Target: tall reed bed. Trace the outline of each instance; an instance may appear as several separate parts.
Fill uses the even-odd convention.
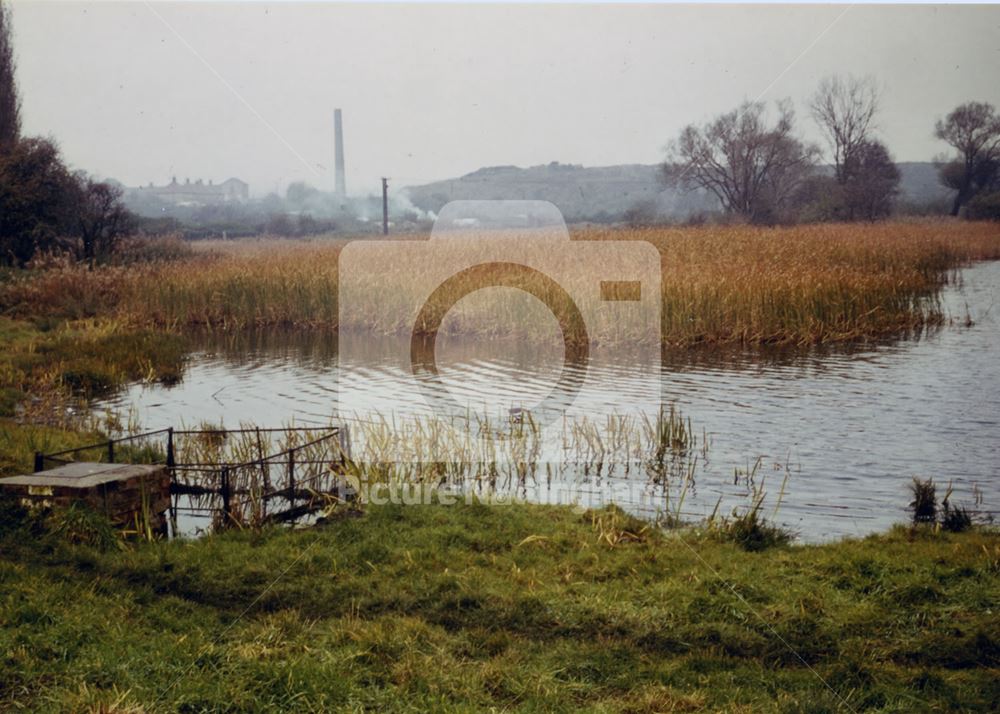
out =
[[[950,223],[908,224],[862,225],[827,225],[771,230],[742,227],[714,229],[704,234],[697,231],[636,231],[631,237],[648,239],[659,247],[662,254],[664,335],[668,342],[681,345],[696,343],[823,343],[877,336],[939,323],[943,318],[936,300],[937,290],[948,281],[950,271],[975,260],[1000,258],[1000,230],[997,226]],[[598,234],[613,239],[611,232]]]
[[[387,415],[346,420],[351,430],[352,451],[347,473],[362,493],[389,493],[410,488],[426,494],[443,489],[452,493],[476,494],[491,498],[553,498],[560,503],[579,503],[594,499],[618,501],[663,515],[679,523],[685,496],[694,485],[698,466],[707,462],[710,444],[706,433],[698,434],[673,404],[649,415],[608,414],[602,418],[564,417],[560,426],[547,431],[528,413],[520,417],[479,415],[399,417]]]
[[[719,227],[575,230],[574,239],[599,241],[638,240],[651,242],[660,251],[663,282],[663,338],[668,344],[809,344],[882,336],[941,322],[944,318],[934,298],[953,270],[976,260],[1000,259],[1000,225],[983,223],[931,221],[869,225],[839,224],[779,228]],[[380,324],[376,311],[353,311],[350,324],[338,325],[338,259],[344,240],[319,239],[311,241],[258,241],[207,244],[193,256],[176,261],[90,271],[66,266],[13,280],[0,287],[0,303],[8,312],[113,314],[134,324],[173,327],[206,325],[230,331],[250,327],[339,327],[395,332],[402,326]],[[507,329],[506,308],[492,311],[489,301],[480,301],[482,314],[467,316],[458,323],[466,334],[494,336]],[[388,300],[407,299],[406,266],[395,266],[400,274],[372,275],[370,294]],[[591,265],[593,281],[602,280],[605,265]],[[618,338],[630,340],[627,329]]]
[[[196,259],[160,266],[155,280],[142,285],[133,280],[125,289],[128,304],[122,306],[124,313],[137,322],[171,327],[206,326],[235,330],[251,327],[306,327],[333,326],[337,325],[338,257],[344,242],[339,240],[297,241],[273,240],[242,243],[208,243]]]

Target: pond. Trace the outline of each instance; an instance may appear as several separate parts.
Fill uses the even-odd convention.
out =
[[[763,513],[795,531],[803,541],[821,541],[876,532],[905,519],[912,477],[934,478],[941,494],[950,482],[955,490],[951,500],[989,518],[1000,505],[1000,308],[995,307],[1000,287],[1000,261],[964,269],[940,297],[949,324],[905,339],[833,349],[682,350],[667,353],[661,370],[662,392],[648,380],[650,366],[634,355],[595,349],[586,372],[600,388],[582,392],[569,418],[592,417],[598,423],[611,409],[650,414],[667,398],[690,423],[699,443],[688,457],[689,488],[652,496],[646,479],[631,473],[572,469],[529,479],[517,493],[532,500],[565,502],[567,491],[585,505],[616,500],[624,508],[643,513],[674,509],[692,519],[746,505],[752,485],[767,492]],[[341,415],[361,423],[391,415],[427,415],[431,408],[413,392],[410,366],[399,359],[401,341],[394,337],[370,338],[361,351],[353,349],[351,364],[340,364],[334,334],[273,333],[199,336],[181,383],[171,386],[136,384],[96,407],[132,411],[145,428],[201,424],[324,425]],[[509,408],[537,402],[550,388],[561,370],[561,346],[549,342],[441,340],[437,356],[445,387],[456,402],[485,413],[504,414]],[[555,488],[568,479],[574,488]]]

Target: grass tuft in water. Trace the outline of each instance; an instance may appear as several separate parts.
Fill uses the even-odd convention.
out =
[[[754,504],[743,512],[713,526],[712,530],[723,540],[727,540],[735,543],[745,550],[751,552],[757,552],[773,547],[786,545],[792,541],[793,534],[787,530],[770,522],[760,515],[761,502]]]
[[[937,519],[938,504],[936,494],[936,487],[932,479],[922,480],[914,477],[910,488],[913,499],[909,504],[912,520],[915,525],[926,524],[934,524]]]
[[[972,514],[962,505],[954,505],[950,502],[953,491],[952,486],[950,483],[942,502],[942,510],[940,520],[940,524],[943,529],[950,532],[957,533],[964,532],[972,528],[973,524]]]

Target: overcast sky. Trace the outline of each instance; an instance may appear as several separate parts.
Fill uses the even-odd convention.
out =
[[[133,185],[167,182],[171,176],[222,180],[234,175],[249,182],[252,194],[261,195],[299,179],[333,189],[333,108],[343,108],[349,193],[379,191],[378,176],[387,175],[398,186],[457,176],[487,165],[531,165],[553,161],[591,165],[658,162],[668,141],[688,122],[705,120],[748,99],[789,97],[795,102],[802,134],[818,139],[805,105],[820,78],[831,73],[874,74],[885,89],[879,131],[897,160],[928,160],[946,148],[932,137],[933,122],[959,103],[976,98],[1000,105],[1000,8],[932,6],[701,6],[338,5],[315,3],[57,3],[14,0],[13,13],[24,133],[55,136],[71,165]]]

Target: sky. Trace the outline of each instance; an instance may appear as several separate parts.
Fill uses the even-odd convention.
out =
[[[258,197],[299,180],[333,190],[333,109],[343,108],[348,193],[362,195],[379,192],[381,175],[395,188],[462,175],[483,166],[559,162],[592,166],[663,161],[666,144],[688,123],[706,121],[746,100],[792,98],[803,138],[821,141],[806,104],[822,77],[835,73],[875,76],[883,91],[877,131],[898,161],[930,160],[948,148],[933,137],[934,122],[960,103],[974,99],[1000,104],[1000,7],[966,6],[493,5],[400,5],[238,2],[48,2],[13,0],[13,21],[24,134],[54,136],[72,166],[131,185],[240,177]]]

